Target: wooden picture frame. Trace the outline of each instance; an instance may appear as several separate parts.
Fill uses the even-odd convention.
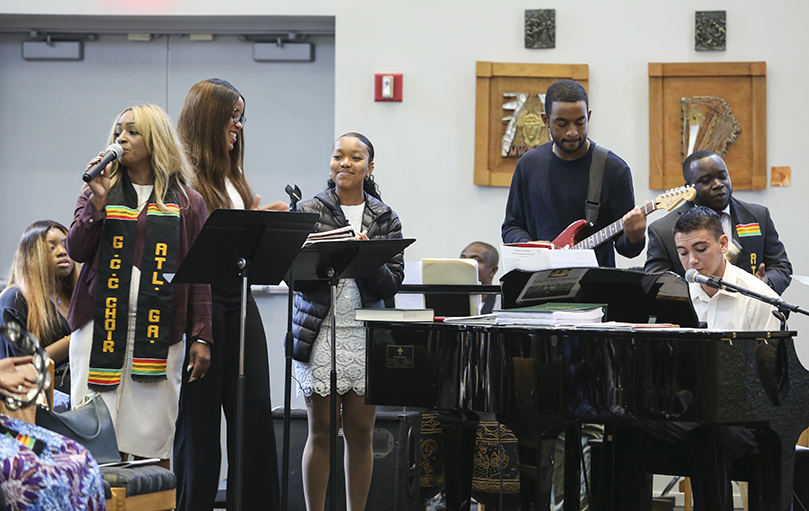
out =
[[[766,62],[735,62],[731,63],[648,63],[649,85],[649,144],[650,154],[649,189],[667,189],[683,185],[682,168],[682,116],[681,97],[709,96],[720,97],[726,100],[741,129],[735,142],[729,145],[724,157],[735,189],[744,190],[765,189],[767,180],[766,155]]]
[[[544,94],[549,85],[560,79],[574,79],[588,89],[589,65],[504,63],[485,62],[477,61],[476,66],[476,104],[474,185],[510,187],[514,169],[519,157],[502,157],[501,152],[502,137],[505,130],[503,119],[503,92],[524,92],[534,94]]]

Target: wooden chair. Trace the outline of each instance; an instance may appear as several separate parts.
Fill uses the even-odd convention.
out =
[[[174,510],[176,503],[176,489],[167,491],[127,497],[125,488],[112,488],[112,497],[106,501],[106,509],[110,511],[126,511],[130,510],[145,511],[165,511]]]
[[[127,468],[102,468],[102,476],[111,486],[111,497],[106,500],[107,509],[111,511],[165,511],[174,510],[176,503],[176,480],[171,472],[163,468],[155,466],[139,466]],[[143,490],[144,483],[148,486],[156,487],[160,490],[147,492]],[[146,480],[153,480],[151,484]]]

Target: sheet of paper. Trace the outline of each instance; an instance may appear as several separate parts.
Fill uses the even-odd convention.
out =
[[[550,269],[567,268],[598,267],[598,263],[593,250],[572,250],[568,249],[554,250],[541,248],[501,245],[501,258],[504,271],[506,273],[514,269],[519,269],[527,271],[537,271]]]

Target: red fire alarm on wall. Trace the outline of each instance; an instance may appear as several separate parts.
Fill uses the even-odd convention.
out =
[[[402,101],[402,81],[403,77],[402,73],[375,73],[375,101]]]

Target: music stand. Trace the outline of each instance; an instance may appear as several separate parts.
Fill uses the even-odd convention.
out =
[[[239,372],[237,382],[236,442],[234,481],[228,481],[235,484],[234,506],[236,511],[240,511],[242,505],[243,442],[245,382],[244,371],[244,349],[247,293],[251,283],[273,285],[281,281],[319,216],[313,213],[295,213],[271,211],[217,209],[210,215],[175,275],[164,274],[171,283],[233,284],[241,279],[241,296]],[[260,262],[253,267],[253,261]]]
[[[549,302],[607,303],[606,312],[607,320],[634,323],[647,323],[653,317],[660,323],[673,323],[685,327],[699,327],[699,322],[689,296],[688,285],[682,277],[671,272],[647,274],[641,271],[623,269],[594,267],[596,268],[571,268],[543,270],[535,272],[512,270],[500,279],[503,291],[503,308],[513,308]]]
[[[299,252],[293,264],[295,279],[301,281],[328,280],[331,291],[331,360],[330,383],[330,471],[329,479],[330,491],[330,510],[336,511],[337,483],[336,456],[337,444],[337,403],[336,390],[337,384],[336,361],[336,316],[335,311],[337,283],[340,278],[360,278],[366,276],[376,270],[415,241],[415,239],[400,239],[353,240],[355,239],[322,241],[308,245]],[[285,415],[285,421],[290,420]]]

